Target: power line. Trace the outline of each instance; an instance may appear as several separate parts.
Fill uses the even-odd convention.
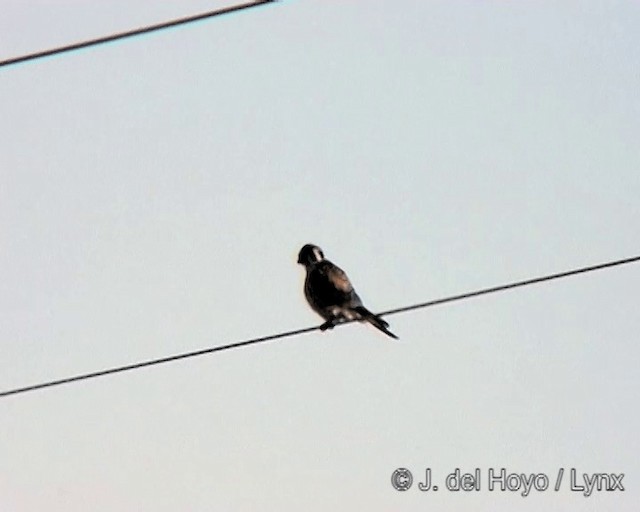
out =
[[[309,327],[213,347],[140,362],[60,379],[0,392],[0,398],[8,396],[98,377],[171,362],[226,350],[307,333],[320,329],[320,325],[313,327]],[[604,269],[640,261],[640,256],[636,256],[548,275],[510,283],[438,299],[413,305],[390,310],[379,313],[381,317],[466,299],[539,283]]]
[[[520,287],[571,276],[603,269],[636,262],[640,260],[640,256],[637,256],[628,258],[580,268],[549,275],[538,277],[474,291],[447,297],[409,306],[386,311],[379,314],[381,316],[394,314],[456,301]]]
[[[0,68],[24,62],[64,53],[140,35],[195,22],[239,11],[248,9],[276,1],[278,0],[258,0],[249,3],[239,4],[182,18],[175,19],[165,22],[146,26],[106,36],[79,42],[33,53],[0,61]]]
[[[220,351],[292,336],[303,334],[319,329],[319,325],[315,327],[309,327],[262,337],[204,349],[140,362],[127,365],[74,376],[6,391],[0,393],[0,397],[21,393],[69,383],[146,367],[198,356]]]

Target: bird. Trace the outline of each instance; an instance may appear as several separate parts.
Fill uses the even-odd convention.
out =
[[[306,268],[306,276],[304,286],[305,298],[313,310],[327,321],[319,327],[323,331],[333,328],[337,323],[355,320],[363,322],[365,321],[392,338],[397,339],[399,338],[388,329],[389,324],[379,316],[366,309],[345,272],[335,264],[325,258],[322,250],[314,244],[306,244],[300,250],[297,262]]]

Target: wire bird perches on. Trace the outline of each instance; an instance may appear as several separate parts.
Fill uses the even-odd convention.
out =
[[[320,325],[280,333],[199,350],[131,364],[73,376],[0,392],[0,398],[46,388],[93,378],[166,363],[245,346],[308,333],[320,329]],[[543,276],[514,282],[433,300],[426,302],[394,309],[378,313],[379,316],[391,315],[480,296],[516,288],[572,276],[640,261],[640,256],[627,258]],[[341,323],[350,323],[349,320]]]
[[[106,36],[54,48],[3,60],[0,60],[0,68],[11,65],[38,59],[102,44],[178,26],[187,24],[218,16],[252,8],[269,3],[272,3],[278,0],[259,0],[246,3],[234,5],[227,7],[190,16],[176,19],[161,23],[146,26]]]

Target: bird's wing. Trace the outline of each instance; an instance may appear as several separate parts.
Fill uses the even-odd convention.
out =
[[[326,265],[323,265],[320,270],[325,274],[329,282],[338,290],[346,294],[353,292],[353,287],[344,271],[335,265],[328,262],[324,262],[330,264]]]
[[[308,298],[313,307],[319,310],[334,306],[344,306],[353,302],[356,296],[352,286],[346,274],[338,267],[329,261],[325,260],[315,264],[308,274],[305,286],[305,290]]]

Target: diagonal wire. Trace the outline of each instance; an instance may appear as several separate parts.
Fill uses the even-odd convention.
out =
[[[278,339],[296,336],[318,330],[321,326],[313,326],[237,342],[145,361],[55,380],[0,392],[0,398],[60,385],[142,368],[227,350]],[[616,260],[525,280],[517,281],[501,285],[437,299],[422,303],[381,312],[378,316],[386,316],[466,299],[553,280],[627,264],[640,261],[640,256]],[[350,323],[349,320],[341,323]]]
[[[0,397],[3,397],[16,394],[74,382],[108,375],[171,362],[183,359],[195,357],[216,352],[287,337],[290,337],[310,332],[319,329],[319,325],[315,327],[309,327],[267,336],[199,350],[131,364],[83,374],[19,388],[6,391],[0,392]]]
[[[239,4],[223,8],[152,25],[145,26],[114,34],[41,51],[3,60],[0,61],[0,68],[29,61],[64,53],[140,35],[162,30],[203,20],[248,9],[269,3],[272,3],[278,0],[258,0],[242,4]]]
[[[594,265],[548,275],[482,289],[457,295],[451,296],[409,306],[389,310],[379,313],[379,316],[391,315],[418,309],[456,301],[511,289],[563,278],[635,262],[640,261],[640,256],[627,258]]]

